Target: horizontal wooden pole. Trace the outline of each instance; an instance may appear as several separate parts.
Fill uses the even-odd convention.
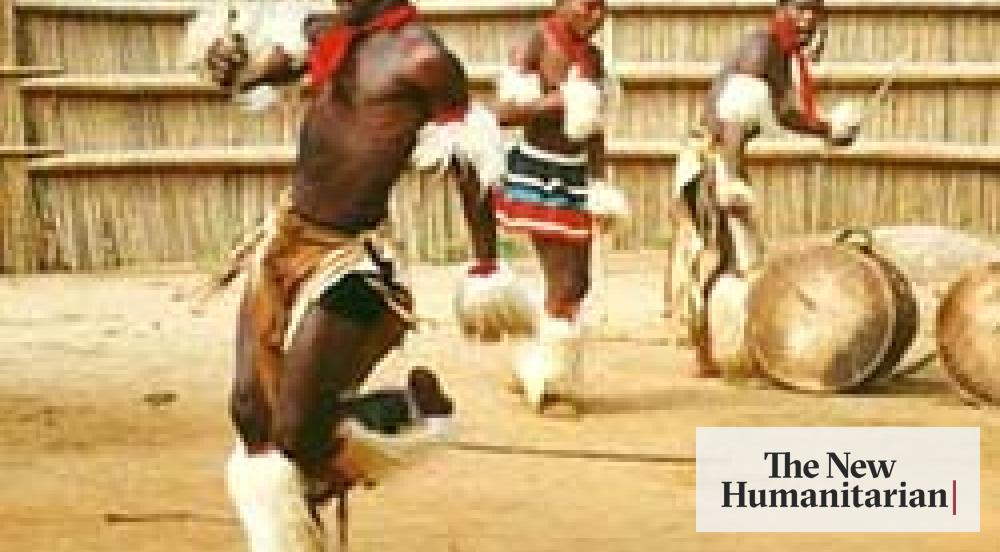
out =
[[[906,142],[860,142],[850,147],[832,147],[817,139],[800,139],[787,141],[753,141],[748,147],[748,154],[751,158],[772,160],[815,159],[885,163],[918,164],[972,164],[986,166],[1000,166],[1000,145],[979,145],[948,143]],[[640,141],[626,142],[622,141],[609,144],[609,155],[616,158],[642,160],[667,159],[675,157],[683,148],[682,143],[663,141]]]
[[[227,94],[225,90],[192,73],[164,73],[160,74],[114,74],[92,75],[67,75],[51,77],[41,77],[25,79],[20,83],[21,89],[27,92],[55,92],[76,94],[115,95],[173,94],[186,95],[202,95],[223,96]]]
[[[226,91],[191,73],[149,74],[61,75],[27,78],[19,84],[26,93],[51,92],[92,95],[134,95],[157,94],[225,96]],[[1000,64],[983,62],[947,63],[918,63],[903,63],[898,69],[896,80],[899,84],[925,86],[934,85],[987,85],[1000,83]],[[648,85],[663,86],[673,84],[705,86],[719,68],[716,64],[681,62],[619,62],[614,64],[614,72],[625,85]],[[877,86],[892,69],[892,63],[838,62],[818,65],[817,77],[830,86],[858,85]],[[497,64],[476,64],[467,68],[470,81],[476,86],[488,86],[501,70]]]
[[[295,146],[256,146],[250,147],[215,149],[206,148],[198,149],[144,150],[91,153],[73,153],[61,156],[36,160],[29,166],[30,170],[38,172],[80,172],[138,170],[175,167],[187,168],[280,167],[290,168],[295,160]]]
[[[297,155],[294,146],[262,146],[218,149],[162,150],[145,150],[93,153],[74,153],[37,159],[31,163],[30,169],[35,172],[93,172],[143,170],[159,168],[219,168],[266,167],[291,169]],[[988,146],[945,143],[895,142],[862,142],[846,148],[830,147],[817,140],[753,142],[748,149],[749,156],[754,159],[778,161],[810,159],[839,161],[902,164],[949,164],[987,166],[1000,166],[1000,146]],[[619,160],[646,161],[670,161],[683,149],[682,143],[665,141],[645,142],[618,141],[609,144],[609,157]]]
[[[202,3],[194,1],[120,0],[13,0],[15,10],[21,12],[46,13],[55,13],[69,15],[107,14],[147,16],[158,16],[176,18],[185,18],[193,14]]]
[[[0,158],[21,158],[38,157],[50,155],[54,155],[62,153],[62,148],[51,146],[4,145],[0,144]]]
[[[21,78],[28,77],[34,77],[59,74],[64,70],[60,67],[56,66],[20,66],[0,65],[0,78],[7,77]]]
[[[913,84],[990,84],[1000,83],[1000,64],[989,62],[902,62],[897,65],[890,62],[830,62],[816,64],[816,77],[821,81],[834,85],[857,84],[867,85],[880,83],[895,70],[895,82]],[[716,63],[676,62],[626,62],[613,62],[613,71],[626,83],[649,83],[662,84],[685,82],[701,84],[706,83],[718,73],[720,65]]]
[[[182,0],[170,1],[154,0],[13,0],[17,11],[75,14],[113,13],[117,15],[152,16],[183,18],[192,14],[201,3],[196,1]],[[826,0],[829,11],[864,12],[888,11],[887,17],[900,12],[1000,12],[1000,4],[994,0]],[[416,3],[427,17],[481,17],[489,14],[511,16],[526,15],[548,9],[554,4],[554,0],[480,0],[474,3],[465,3],[446,0],[417,0]],[[723,12],[746,11],[766,12],[774,7],[774,0],[718,0],[704,1],[682,0],[613,0],[609,2],[613,13],[646,12]]]

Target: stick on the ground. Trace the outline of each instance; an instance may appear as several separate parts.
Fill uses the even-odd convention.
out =
[[[491,454],[535,456],[562,459],[571,459],[594,460],[613,462],[691,465],[695,464],[695,458],[691,456],[664,454],[634,453],[572,449],[550,449],[509,445],[498,445],[483,443],[456,441],[445,443],[444,447],[453,450]]]
[[[236,523],[235,518],[219,514],[211,514],[186,511],[168,511],[164,512],[129,513],[125,512],[107,512],[103,514],[104,521],[109,524],[130,523],[149,523],[186,521],[220,523]]]
[[[349,521],[348,502],[348,490],[343,490],[338,493],[337,498],[337,523],[339,550],[345,552],[348,550],[349,538],[348,525]]]

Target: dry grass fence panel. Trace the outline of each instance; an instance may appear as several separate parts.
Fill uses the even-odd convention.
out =
[[[126,14],[118,14],[103,12],[88,14],[75,13],[71,15],[55,12],[29,13],[19,18],[18,58],[20,63],[41,65],[45,64],[60,65],[71,73],[85,74],[102,73],[145,73],[179,71],[179,59],[185,19],[183,15],[142,17]]]
[[[22,107],[19,86],[19,77],[6,75],[0,70],[0,145],[19,145],[24,144],[24,127],[22,117]]]
[[[291,144],[295,141],[302,105],[293,101],[262,115],[249,115],[236,108],[221,92],[190,77],[163,77],[155,75],[135,75],[117,80],[106,77],[53,77],[30,79],[23,84],[27,105],[27,124],[40,143],[59,144],[70,151],[112,151],[117,150]],[[883,104],[874,109],[862,137],[869,141],[948,142],[972,144],[1000,144],[994,120],[1000,124],[1000,109],[995,108],[1000,82],[1000,72],[965,65],[943,74],[915,75],[923,66],[915,66],[896,83]],[[709,71],[702,76],[674,81],[670,71],[651,79],[649,71],[626,66],[624,93],[612,109],[610,135],[615,141],[681,140],[697,122]],[[877,72],[881,65],[862,67],[834,67],[821,100],[828,107],[843,99],[866,102],[878,85]],[[12,100],[5,105],[15,110],[8,120],[17,121],[16,90],[8,88]],[[926,70],[942,70],[937,65]]]
[[[951,2],[928,3],[927,7],[898,5],[867,9],[860,1],[853,6],[837,6],[831,3],[830,34],[824,53],[825,61],[879,61],[892,60],[907,52],[911,61],[936,62],[954,61],[991,62],[1000,58],[994,45],[1000,31],[1000,12],[995,5],[984,3],[964,9]],[[615,58],[633,61],[717,61],[731,51],[747,31],[764,26],[770,4],[764,3],[742,9],[727,9],[728,3],[692,3],[678,8],[677,3],[663,2],[632,10],[619,10],[612,18],[616,36],[613,53]]]
[[[17,272],[28,272],[36,269],[35,252],[38,247],[37,238],[40,234],[37,227],[38,220],[25,167],[28,160],[19,156],[0,156],[0,244],[3,248],[3,253],[0,257],[0,271]]]
[[[143,73],[178,70],[179,43],[193,2],[72,2],[16,0],[19,64],[57,64],[74,73]],[[886,61],[908,52],[911,61],[940,62],[952,61],[993,62],[1000,60],[995,44],[1000,32],[1000,9],[993,3],[945,2],[831,2],[831,33],[824,59],[828,61]],[[746,30],[763,24],[772,2],[663,2],[612,2],[612,13],[607,24],[616,36],[611,49],[613,59],[633,61],[717,61],[731,50]],[[427,18],[464,60],[471,63],[505,61],[511,45],[522,39],[545,2],[491,3],[456,3],[419,2],[427,8]]]
[[[23,83],[24,114],[20,111],[16,79],[0,79],[0,101],[5,111],[0,141],[65,146],[68,156],[33,162],[29,177],[24,155],[0,157],[0,270],[88,270],[171,262],[215,263],[237,236],[263,214],[289,179],[300,104],[260,117],[244,117],[217,92],[195,83],[177,85],[155,74],[176,72],[181,36],[190,1],[14,0],[17,29],[10,21],[10,1],[0,13],[0,67],[15,35],[16,63],[64,66],[67,74],[58,78],[32,78]],[[857,62],[883,62],[908,52],[911,64],[865,131],[865,143],[846,153],[793,144],[754,153],[750,170],[759,196],[758,219],[766,236],[824,231],[851,224],[937,223],[983,232],[1000,232],[1000,129],[1000,80],[996,43],[1000,35],[1000,3],[920,0],[830,0],[832,32],[826,61],[855,63],[832,71],[823,101],[865,98],[877,85],[886,65],[861,65]],[[720,2],[616,0],[603,37],[627,85],[620,105],[612,114],[612,173],[631,201],[635,216],[614,233],[616,248],[662,247],[670,239],[666,208],[676,147],[700,111],[700,96],[714,65],[747,28],[762,23],[772,0]],[[389,237],[407,259],[453,261],[467,253],[468,241],[454,187],[432,176],[408,174],[391,200]],[[427,3],[429,20],[470,65],[480,94],[486,65],[502,63],[545,2],[518,4],[499,2]],[[665,62],[687,63],[683,78],[661,66]],[[261,151],[244,146],[282,146]]]
[[[285,168],[244,170],[217,167],[200,171],[155,169],[139,171],[91,171],[84,174],[55,172],[35,174],[34,188],[20,197],[34,197],[42,228],[50,228],[54,236],[27,242],[39,247],[51,242],[47,250],[26,254],[22,242],[20,252],[10,252],[11,243],[4,241],[4,258],[39,258],[46,268],[87,270],[166,262],[209,262],[217,260],[238,235],[260,218],[289,179]],[[756,155],[750,168],[758,198],[758,222],[765,236],[822,232],[848,225],[934,223],[992,233],[1000,232],[1000,180],[996,167],[931,162],[897,161],[881,162],[873,158],[782,155]],[[454,261],[464,257],[469,245],[454,186],[429,175],[409,175],[392,198],[390,238],[408,260]],[[662,247],[670,237],[666,210],[673,156],[618,159],[613,174],[629,196],[635,216],[615,232],[615,247],[633,249]]]
[[[276,202],[279,192],[291,182],[289,165],[265,169],[232,167],[184,168],[176,164],[170,167],[129,170],[61,169],[49,172],[37,170],[33,181],[22,184],[22,197],[34,197],[38,212],[30,211],[25,201],[4,197],[4,206],[11,205],[14,211],[33,215],[22,219],[37,221],[31,233],[41,236],[33,240],[23,240],[27,230],[5,231],[0,259],[29,257],[35,260],[27,264],[18,260],[17,269],[92,270],[183,262],[206,268],[218,263],[242,234],[252,228]],[[394,192],[387,238],[406,260],[453,262],[466,257],[469,246],[455,183],[448,179],[410,173]]]
[[[249,114],[240,110],[223,94],[212,91],[176,92],[139,89],[130,93],[98,91],[70,91],[55,89],[30,89],[26,94],[27,111],[26,117],[42,143],[58,143],[68,150],[78,152],[168,148],[229,147],[292,144],[297,136],[300,111],[299,105],[290,102],[263,114]]]
[[[161,172],[157,171],[96,173],[62,173],[37,176],[34,180],[35,193],[43,207],[45,226],[50,229],[48,250],[37,255],[46,270],[95,270],[183,262],[206,268],[218,262],[243,231],[252,227],[273,204],[279,191],[288,181],[286,171],[245,173],[236,171],[210,173],[174,170]]]
[[[0,66],[8,66],[16,64],[15,44],[15,23],[13,6],[11,2],[5,1],[0,6]]]

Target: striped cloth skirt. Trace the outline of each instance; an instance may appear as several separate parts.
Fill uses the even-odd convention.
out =
[[[569,155],[550,153],[521,142],[508,153],[506,182],[495,198],[496,214],[499,224],[508,231],[526,233],[539,237],[572,241],[585,241],[591,239],[592,227],[592,218],[587,209],[587,154]]]

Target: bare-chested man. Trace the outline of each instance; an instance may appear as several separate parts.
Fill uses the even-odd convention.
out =
[[[356,449],[340,431],[349,399],[388,350],[399,345],[408,326],[412,297],[393,275],[392,265],[370,236],[387,218],[390,191],[409,164],[419,137],[464,121],[470,111],[464,69],[406,0],[341,0],[338,19],[322,31],[311,21],[312,42],[303,63],[276,43],[274,50],[246,70],[241,64],[246,55],[218,42],[209,51],[209,64],[218,82],[237,80],[245,90],[262,83],[286,84],[305,75],[313,91],[301,130],[294,184],[255,252],[238,324],[238,347],[231,408],[242,443],[229,462],[229,485],[254,552],[319,551],[323,546],[316,510],[325,500],[366,475],[347,451]],[[493,212],[480,185],[487,167],[473,154],[456,163],[448,156],[459,147],[451,143],[442,147],[442,162],[459,169],[459,184],[477,262],[473,273],[486,276],[496,263]],[[411,405],[422,418],[449,415],[452,406],[428,371],[414,371],[410,377]],[[499,147],[494,162],[502,176],[503,149]]]
[[[701,375],[716,376],[719,368],[711,358],[735,353],[741,343],[743,313],[738,301],[719,301],[719,308],[733,312],[719,312],[715,330],[708,328],[713,290],[724,280],[725,293],[739,295],[757,255],[757,239],[752,222],[753,190],[749,183],[745,155],[748,142],[762,132],[780,128],[824,138],[834,145],[852,144],[858,130],[858,117],[851,109],[837,108],[831,120],[820,117],[810,67],[812,47],[825,36],[825,9],[823,0],[779,0],[767,28],[750,33],[726,62],[707,94],[700,129],[678,162],[673,213],[675,232],[670,278],[672,308],[682,310],[689,300],[695,308],[689,314],[702,361]],[[708,343],[709,336],[717,342]]]
[[[606,16],[607,6],[603,0],[558,0],[553,11],[514,49],[511,64],[499,81],[496,110],[501,124],[523,127],[523,137],[509,154],[507,182],[496,200],[498,219],[507,230],[528,234],[539,257],[545,278],[544,308],[535,340],[524,348],[514,369],[529,402],[539,410],[550,400],[566,399],[572,402],[577,389],[581,359],[580,308],[590,288],[590,256],[594,227],[594,207],[588,195],[605,178],[604,135],[600,124],[603,98],[600,82],[603,76],[601,52],[590,42]]]

